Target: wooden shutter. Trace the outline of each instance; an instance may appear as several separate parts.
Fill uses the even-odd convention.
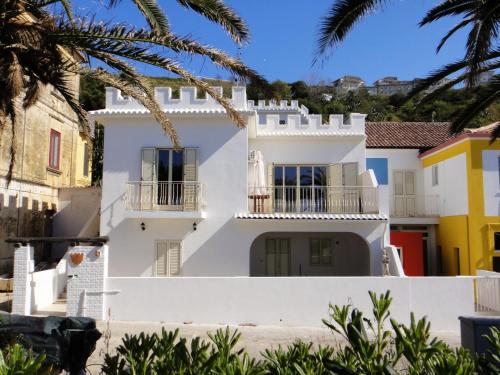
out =
[[[179,275],[180,271],[181,257],[181,247],[180,242],[176,241],[169,241],[168,254],[168,276],[175,276]]]
[[[272,213],[274,210],[273,211],[274,203],[275,188],[274,173],[274,165],[273,163],[269,163],[267,167],[267,177],[266,186],[267,194],[269,194],[269,199],[266,199],[264,205],[264,212],[268,213]]]
[[[394,195],[404,195],[404,172],[402,171],[394,171]]]
[[[153,209],[155,187],[156,181],[156,148],[142,148],[141,169],[141,181],[139,189],[140,191],[140,205],[141,209]]]
[[[179,241],[158,241],[156,244],[155,274],[155,276],[161,277],[165,277],[176,276],[180,274],[181,256],[181,245]]]
[[[345,186],[358,186],[358,164],[356,163],[343,163],[342,165],[343,181],[342,185]]]
[[[168,246],[168,242],[166,241],[158,241],[156,244],[156,249],[155,272],[155,276],[157,276],[162,277],[167,276],[167,268]]]
[[[341,213],[343,205],[343,193],[342,189],[343,181],[342,165],[337,163],[338,164],[330,164],[328,168],[328,200],[327,204],[328,208],[328,212],[333,213]]]
[[[415,171],[404,171],[405,181],[404,183],[405,187],[405,191],[406,199],[405,197],[406,211],[406,215],[410,217],[416,217],[416,207],[415,184]]]
[[[404,171],[395,171],[393,172],[394,206],[394,215],[399,217],[404,216],[405,212],[405,205],[404,190]]]
[[[198,150],[194,148],[185,148],[184,151],[184,174],[183,178],[184,182],[184,197],[183,201],[184,207],[184,211],[194,211],[198,210],[199,203],[198,200],[198,186],[197,182],[198,178],[197,173],[198,155]]]

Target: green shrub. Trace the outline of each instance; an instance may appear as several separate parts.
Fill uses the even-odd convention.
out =
[[[45,359],[44,355],[35,356],[32,352],[27,350],[18,344],[13,344],[0,350],[0,375],[15,375],[19,374],[28,375],[34,375],[44,373],[50,373],[50,369],[43,370],[43,366]]]

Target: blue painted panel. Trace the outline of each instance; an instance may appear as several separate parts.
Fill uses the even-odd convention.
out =
[[[374,172],[378,182],[381,185],[388,185],[388,158],[367,158],[366,163],[367,169],[372,169]]]

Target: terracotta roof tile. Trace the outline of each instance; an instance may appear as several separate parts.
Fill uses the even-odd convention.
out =
[[[453,137],[450,131],[450,122],[366,122],[366,133],[367,137],[366,144],[367,148],[404,148],[427,149],[435,147]]]

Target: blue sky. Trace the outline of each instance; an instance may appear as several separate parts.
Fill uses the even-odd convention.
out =
[[[424,76],[434,69],[463,55],[466,33],[456,34],[436,56],[435,48],[439,39],[457,20],[449,19],[419,29],[417,23],[431,6],[437,4],[439,0],[396,0],[389,3],[384,10],[365,18],[323,64],[312,66],[320,20],[334,0],[226,0],[245,20],[250,28],[252,37],[250,43],[241,49],[242,60],[271,81],[278,79],[290,82],[301,80],[312,82],[334,79],[347,74],[361,76],[368,84],[387,75],[398,76],[401,80]],[[169,17],[173,30],[180,35],[190,35],[199,41],[222,49],[234,55],[239,50],[223,30],[194,13],[178,6],[174,0],[159,0]],[[77,13],[84,14],[96,11],[101,18],[141,26],[145,23],[130,1],[124,0],[115,10],[102,9],[102,0],[76,0],[75,4],[78,8]],[[228,74],[200,58],[183,62],[193,72],[202,76],[227,78]],[[167,75],[156,68],[139,67],[143,73],[153,75]]]

